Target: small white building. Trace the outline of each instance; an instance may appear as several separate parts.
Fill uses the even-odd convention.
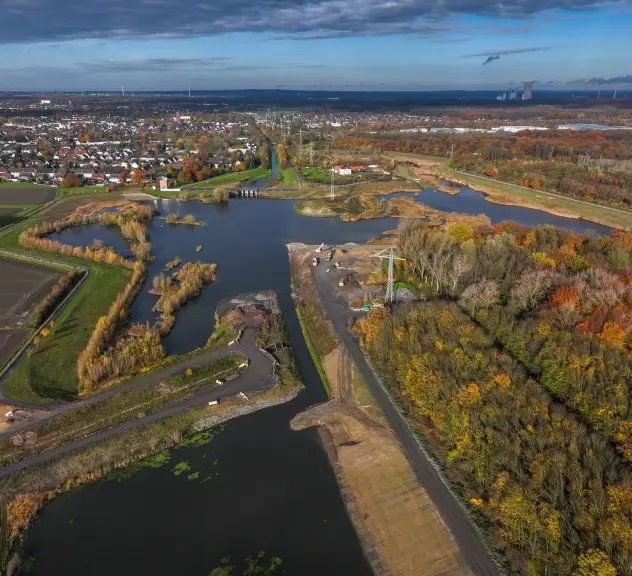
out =
[[[353,171],[352,171],[351,167],[344,165],[342,166],[335,166],[333,170],[337,174],[343,176],[348,176],[352,175]]]

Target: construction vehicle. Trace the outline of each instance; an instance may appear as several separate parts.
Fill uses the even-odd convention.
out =
[[[216,384],[220,386],[224,384],[224,379],[220,379],[222,378],[216,380]]]
[[[324,243],[322,243],[317,249],[316,251],[319,253],[322,253],[324,250]]]
[[[340,287],[343,287],[348,283],[350,279],[353,280],[353,278],[351,274],[346,274],[341,277],[338,283],[339,288]]]
[[[217,400],[213,400],[215,401],[210,401],[208,402],[208,406],[213,406],[218,405],[219,401]]]
[[[318,266],[319,262],[319,260],[318,258],[314,256],[312,259],[312,266],[314,267]]]
[[[335,253],[335,250],[333,249],[331,250],[330,250],[326,257],[326,261],[331,261]]]

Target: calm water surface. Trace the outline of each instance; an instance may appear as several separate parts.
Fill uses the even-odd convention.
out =
[[[327,399],[304,342],[290,296],[289,262],[285,245],[290,242],[321,243],[361,242],[397,226],[398,221],[389,219],[344,223],[339,220],[300,217],[288,201],[243,199],[220,205],[205,205],[198,202],[156,201],[153,206],[162,213],[189,213],[208,223],[203,227],[169,225],[157,218],[148,226],[156,260],[149,267],[149,281],[131,307],[131,321],[153,321],[158,315],[151,310],[157,298],[147,293],[153,276],[178,255],[183,261],[200,260],[218,263],[217,282],[204,288],[201,295],[178,312],[176,326],[164,343],[170,353],[181,353],[204,344],[213,329],[215,308],[220,299],[255,290],[274,290],[278,293],[288,331],[306,388],[293,402],[232,421],[207,446],[182,448],[174,452],[171,463],[159,469],[144,469],[125,481],[104,480],[63,495],[46,506],[27,536],[24,553],[35,558],[30,574],[69,576],[131,574],[206,576],[226,554],[238,559],[263,551],[283,558],[289,575],[366,575],[371,574],[342,501],[334,475],[315,431],[291,432],[288,421],[300,410]],[[578,220],[566,219],[527,209],[497,205],[479,200],[465,189],[458,197],[425,190],[418,199],[439,210],[489,214],[493,222],[511,218],[525,224],[552,224],[578,231],[592,229],[606,234],[609,229]],[[120,252],[129,253],[129,247],[113,229],[90,226],[66,231],[53,236],[65,243],[84,246],[97,237]],[[192,471],[176,477],[171,469],[180,461],[188,461]],[[199,477],[188,480],[188,474],[197,472]]]
[[[425,190],[419,193],[397,193],[380,197],[384,199],[393,198],[400,196],[411,196],[417,201],[437,210],[449,213],[463,213],[472,215],[485,214],[490,218],[493,225],[505,220],[512,220],[526,226],[551,225],[558,228],[567,229],[577,233],[586,233],[592,235],[608,235],[612,234],[612,229],[586,220],[560,217],[545,212],[517,206],[509,206],[488,202],[482,194],[468,187],[460,187],[460,193],[456,195],[450,195],[434,189]]]

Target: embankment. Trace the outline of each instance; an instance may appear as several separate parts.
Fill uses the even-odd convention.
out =
[[[420,485],[398,441],[387,425],[382,413],[361,377],[353,360],[334,332],[317,298],[310,263],[313,250],[304,245],[289,245],[292,281],[297,308],[318,305],[310,314],[304,333],[332,399],[296,416],[290,424],[295,431],[317,426],[338,481],[348,513],[356,529],[365,553],[376,575],[398,574],[404,576],[472,575],[450,533],[442,521],[427,493]],[[319,330],[313,325],[312,318],[318,318]],[[323,347],[323,337],[329,346]]]
[[[618,229],[627,229],[632,227],[632,213],[627,213],[622,210],[613,209],[573,198],[566,198],[559,195],[537,190],[521,187],[513,184],[474,175],[462,174],[447,165],[449,159],[425,157],[417,157],[413,155],[406,155],[386,154],[388,158],[405,163],[410,166],[413,171],[427,177],[443,179],[462,186],[467,186],[484,195],[486,200],[498,204],[518,206],[541,211],[557,216],[569,218],[580,218],[598,224]],[[448,190],[436,187],[443,192]],[[540,196],[541,202],[536,198]]]

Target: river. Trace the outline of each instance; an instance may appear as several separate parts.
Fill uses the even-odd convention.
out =
[[[405,192],[379,196],[380,199],[390,199],[398,197],[412,197],[418,202],[440,211],[450,213],[463,213],[471,215],[486,214],[490,219],[492,224],[496,224],[504,220],[511,220],[527,226],[549,225],[570,230],[577,233],[585,233],[592,236],[599,235],[610,235],[613,230],[609,227],[598,224],[582,219],[567,218],[528,208],[493,203],[486,200],[484,195],[466,186],[461,186],[459,194],[452,195],[433,189],[424,190],[419,193],[409,193]]]
[[[218,263],[217,282],[203,288],[201,295],[178,312],[175,327],[164,343],[170,353],[181,353],[203,344],[213,330],[215,306],[221,299],[256,290],[276,290],[306,389],[292,402],[228,422],[222,432],[208,445],[176,449],[169,466],[143,469],[124,481],[100,480],[61,496],[45,507],[28,532],[24,547],[25,555],[35,558],[29,574],[66,576],[136,574],[206,576],[227,554],[238,560],[261,550],[283,558],[288,575],[367,575],[371,573],[345,509],[334,474],[315,430],[292,432],[288,423],[300,410],[327,399],[302,337],[291,300],[288,257],[285,244],[298,241],[312,244],[361,242],[397,226],[397,220],[385,219],[346,223],[336,219],[318,219],[299,216],[290,201],[242,199],[219,205],[206,205],[196,201],[156,200],[153,206],[162,213],[189,213],[206,222],[206,227],[171,225],[157,218],[148,225],[155,260],[149,268],[149,281],[131,307],[131,321],[153,321],[158,315],[151,310],[157,298],[147,293],[152,277],[177,255],[184,261],[199,260]],[[85,245],[97,238],[122,250],[126,248],[113,230],[91,225],[75,230],[66,230],[52,237],[68,244]],[[179,461],[187,461],[199,477],[188,480],[188,473],[178,476],[171,470]],[[552,215],[528,210],[531,223],[551,223]],[[485,213],[507,210],[513,214],[516,209],[484,202]],[[464,211],[464,196],[440,195]],[[589,226],[584,221],[556,218],[565,227]]]

